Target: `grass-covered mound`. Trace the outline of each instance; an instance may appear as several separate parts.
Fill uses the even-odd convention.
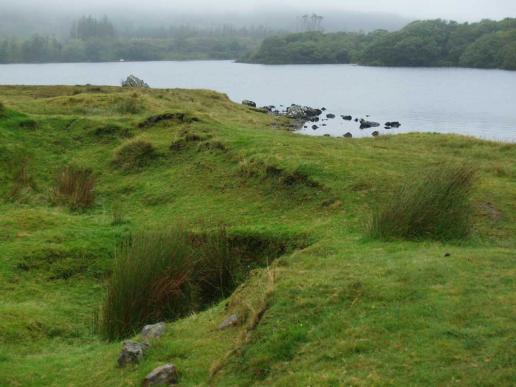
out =
[[[450,385],[510,385],[514,378],[514,279],[516,239],[516,146],[456,136],[414,134],[366,139],[306,138],[281,129],[289,123],[230,102],[225,96],[210,91],[154,90],[131,91],[104,87],[0,87],[3,105],[0,123],[0,385],[95,386],[138,385],[151,369],[170,361],[179,368],[181,385]],[[99,332],[96,317],[117,274],[115,252],[133,235],[167,229],[177,223],[193,235],[225,225],[229,235],[236,235],[250,251],[264,251],[264,241],[287,241],[302,235],[304,240],[276,253],[258,255],[274,258],[247,269],[242,284],[229,296],[235,284],[185,317],[170,315],[166,335],[153,345],[140,365],[120,370],[115,365],[121,342],[107,342]],[[414,238],[404,232],[372,239],[369,228],[375,210],[397,208],[401,181],[417,181],[412,176],[431,176],[424,172],[442,165],[472,165],[476,179],[465,197],[468,205],[467,233],[437,241],[425,231]],[[426,199],[401,208],[407,215],[450,203],[442,185],[408,192],[406,197]],[[153,145],[152,158],[145,152],[129,152],[123,156],[146,161],[124,169],[114,161],[122,148],[135,140]],[[67,166],[74,166],[85,174],[70,174],[63,201],[56,201],[56,189]],[[440,224],[442,211],[430,212],[424,223],[412,222],[419,217],[402,217],[405,226]],[[94,193],[94,198],[76,210],[69,199],[82,192]],[[217,326],[233,313],[239,316],[239,325],[220,331]],[[142,110],[120,109],[120,100],[136,98]],[[150,249],[137,256],[161,257]],[[237,258],[249,258],[245,249]]]

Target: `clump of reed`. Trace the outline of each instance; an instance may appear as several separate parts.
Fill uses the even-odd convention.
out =
[[[415,240],[420,239],[451,240],[464,238],[470,233],[471,225],[471,216],[473,211],[470,201],[476,174],[474,169],[470,166],[459,166],[451,164],[443,164],[431,168],[407,179],[394,189],[390,197],[375,208],[369,226],[369,235],[375,238],[382,239],[398,238]]]
[[[30,168],[30,158],[22,158],[11,164],[11,168],[13,172],[12,176],[12,180],[13,184],[10,190],[8,195],[9,199],[14,200],[21,200],[31,193],[36,190],[36,184],[32,175]]]
[[[229,236],[225,228],[220,226],[215,232],[191,233],[180,227],[179,226],[136,232],[126,239],[116,250],[112,275],[107,288],[107,294],[99,312],[97,328],[103,337],[109,340],[117,340],[134,334],[146,324],[176,319],[202,309],[227,296],[241,283],[250,269],[261,264],[259,255],[277,256],[285,251],[285,245],[275,240],[262,240],[256,237],[237,238]]]
[[[52,194],[53,203],[60,205],[64,205],[75,211],[88,209],[94,205],[96,196],[95,192],[96,182],[96,177],[91,169],[70,165],[65,167],[56,175],[54,188]]]

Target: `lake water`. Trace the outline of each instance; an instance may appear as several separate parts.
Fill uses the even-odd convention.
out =
[[[156,88],[197,88],[212,89],[225,93],[234,101],[250,99],[262,105],[288,106],[293,103],[327,108],[327,112],[336,114],[337,118],[318,123],[321,127],[312,131],[311,124],[301,130],[304,134],[341,136],[348,131],[355,137],[370,136],[373,130],[378,130],[381,134],[417,131],[465,134],[493,140],[516,142],[516,72],[493,70],[483,70],[447,68],[383,68],[346,65],[302,65],[274,66],[239,64],[228,61],[193,61],[189,62],[137,62],[17,65],[0,65],[0,84],[65,85],[85,84],[116,85],[129,74],[134,74]],[[340,115],[349,115],[383,123],[379,129],[359,130],[359,123],[341,120]],[[387,121],[399,121],[402,125],[399,129],[384,130],[383,124]]]

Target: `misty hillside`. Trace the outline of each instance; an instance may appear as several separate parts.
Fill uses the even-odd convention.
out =
[[[301,28],[300,21],[305,12],[291,9],[264,10],[251,14],[226,12],[217,14],[207,13],[190,13],[182,11],[176,13],[172,11],[160,12],[150,9],[125,11],[120,9],[89,10],[33,9],[27,14],[27,8],[17,8],[13,5],[2,4],[0,8],[0,38],[27,38],[35,34],[54,36],[58,39],[65,39],[69,37],[69,32],[74,20],[86,15],[91,15],[99,18],[105,16],[112,20],[115,26],[120,33],[131,35],[142,29],[153,29],[186,26],[204,29],[212,29],[227,25],[237,28],[255,28],[262,27],[269,30],[291,32],[300,32]],[[323,27],[327,32],[342,31],[372,31],[377,29],[398,30],[411,20],[395,15],[375,13],[346,12],[342,11],[330,12],[317,12],[324,17]],[[310,14],[314,12],[305,11]]]

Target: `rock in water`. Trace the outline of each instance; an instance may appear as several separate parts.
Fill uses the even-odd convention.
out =
[[[341,116],[343,120],[351,121],[352,120],[352,116],[350,115],[343,115]]]
[[[247,100],[243,100],[242,102],[242,106],[243,105],[255,108],[257,107],[257,104],[253,101]]]
[[[353,138],[352,133],[348,132],[344,134],[344,137],[348,138],[352,138],[352,136]]]
[[[143,387],[162,385],[167,385],[176,384],[178,380],[178,376],[177,369],[173,364],[166,364],[155,369],[146,376],[142,384]]]
[[[379,136],[379,132],[378,131],[374,131],[373,133],[372,131],[372,136],[375,137]]]
[[[313,108],[306,106],[302,106],[294,104],[287,108],[286,112],[286,116],[290,118],[308,121],[321,115],[323,110]]]
[[[143,358],[145,353],[150,346],[147,344],[128,341],[123,343],[123,347],[118,359],[118,366],[121,368],[125,367],[128,364],[136,364],[140,362]]]
[[[380,123],[371,121],[367,121],[362,119],[360,121],[360,129],[365,129],[369,128],[376,127],[380,126]]]
[[[125,81],[122,81],[122,87],[139,88],[149,88],[149,85],[142,80],[137,77],[133,75],[129,75]]]
[[[394,128],[399,128],[401,125],[401,123],[397,121],[392,121],[394,122],[387,122],[386,121],[385,126],[388,126]]]
[[[166,325],[164,322],[160,322],[160,323],[149,325],[144,326],[141,333],[142,337],[146,339],[153,339],[161,337],[165,332],[166,330]]]
[[[328,119],[334,119],[336,118],[335,114],[330,113],[326,115]]]

